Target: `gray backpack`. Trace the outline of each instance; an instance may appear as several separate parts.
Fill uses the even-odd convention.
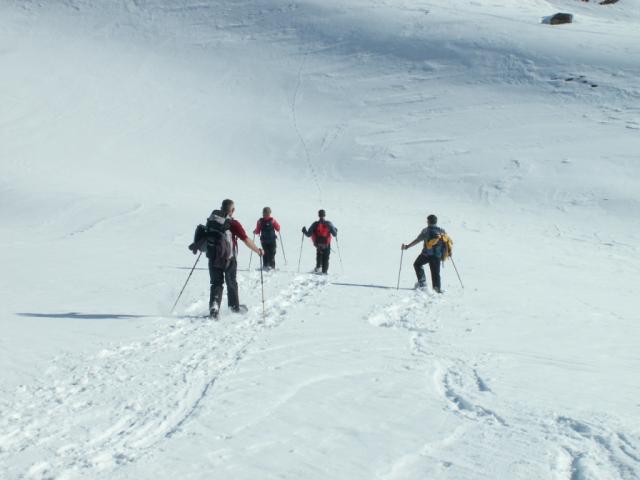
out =
[[[213,266],[217,268],[227,268],[230,260],[233,256],[232,236],[230,230],[231,222],[231,218],[225,217],[223,213],[218,210],[214,210],[208,219],[205,228],[207,241],[206,246],[207,257],[213,262]]]

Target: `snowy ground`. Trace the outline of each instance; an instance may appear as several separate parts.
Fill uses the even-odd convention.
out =
[[[214,1],[176,0],[5,0],[0,3],[0,329],[0,479],[210,479],[640,479],[640,409],[638,295],[640,224],[640,0],[622,0],[610,6],[575,1],[403,0]],[[208,274],[202,261],[173,316],[169,311],[195,259],[186,249],[193,230],[225,196],[236,200],[238,219],[250,229],[266,204],[282,224],[288,263],[265,277],[266,319],[262,318],[260,275],[243,247],[240,259],[241,299],[251,310],[240,318],[224,309],[219,323],[201,319],[208,301]],[[455,259],[466,288],[462,289],[450,264],[443,271],[446,295],[412,292],[415,248],[405,253],[400,290],[395,290],[401,243],[413,240],[431,212],[456,241]],[[320,207],[338,227],[343,268],[335,251],[328,279],[305,274],[313,265],[312,246],[304,241],[301,274],[297,273],[301,225],[309,225]],[[575,13],[575,24],[555,27],[541,23],[557,10]]]

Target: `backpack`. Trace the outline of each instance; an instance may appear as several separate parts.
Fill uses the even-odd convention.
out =
[[[315,240],[316,247],[323,249],[329,247],[330,237],[331,234],[328,225],[324,221],[320,221],[317,225],[314,232]]]
[[[445,233],[444,232],[441,236],[441,240],[443,244],[443,248],[442,261],[443,262],[452,256],[453,244],[453,240]]]
[[[207,256],[216,268],[221,268],[225,269],[228,265],[230,260],[233,256],[233,251],[230,227],[231,225],[231,219],[227,217],[220,211],[214,211],[208,219],[205,229],[206,233],[206,248]]]
[[[188,247],[192,252],[195,255],[198,251],[202,252],[206,252],[206,239],[207,241],[206,227],[200,223],[196,228],[194,235],[194,240],[192,244]]]
[[[260,238],[261,242],[266,243],[276,243],[277,238],[275,228],[273,224],[273,219],[269,219],[267,220],[263,218],[261,221],[261,231]]]
[[[452,256],[453,242],[446,232],[442,231],[438,235],[438,236],[430,240],[425,242],[425,248],[430,249],[437,255],[436,251],[441,253],[440,259],[443,262]]]

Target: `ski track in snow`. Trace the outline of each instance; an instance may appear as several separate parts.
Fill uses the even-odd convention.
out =
[[[458,354],[453,346],[439,343],[437,336],[439,329],[438,308],[446,306],[448,299],[431,293],[417,292],[398,300],[397,297],[386,306],[367,316],[368,321],[375,326],[404,329],[411,333],[411,346],[414,354],[421,356],[426,360],[425,369],[433,369],[433,388],[441,396],[445,408],[467,422],[440,442],[424,445],[418,454],[402,457],[392,468],[388,478],[402,478],[403,469],[418,457],[433,457],[433,452],[449,448],[457,442],[472,443],[477,449],[494,438],[504,441],[505,437],[522,448],[541,443],[552,453],[546,473],[553,478],[572,480],[597,480],[613,478],[628,480],[640,478],[640,440],[624,430],[616,419],[600,413],[594,414],[588,422],[570,416],[535,409],[528,405],[522,405],[496,395],[488,382],[480,374],[481,361]],[[451,464],[441,464],[445,471]],[[439,460],[446,457],[435,455]]]
[[[294,305],[298,305],[327,283],[325,278],[310,276],[296,276],[291,283],[266,305],[266,319],[262,319],[261,307],[254,308],[246,317],[224,316],[217,322],[196,318],[178,318],[147,340],[109,346],[94,354],[82,357],[64,354],[54,360],[38,385],[21,385],[12,400],[1,406],[0,433],[0,470],[3,478],[20,478],[39,479],[88,477],[93,472],[102,472],[136,461],[160,442],[181,432],[182,428],[196,413],[201,402],[205,399],[220,376],[238,364],[249,346],[264,328],[277,326],[284,320]],[[202,309],[197,301],[189,310]]]

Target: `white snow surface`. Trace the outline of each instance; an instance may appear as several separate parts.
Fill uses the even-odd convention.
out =
[[[0,2],[0,414],[0,479],[527,479],[596,480],[640,478],[640,82],[640,0],[623,0],[608,6],[571,0],[233,0],[4,0]],[[174,314],[171,308],[195,260],[187,249],[194,228],[227,196],[236,200],[236,216],[249,231],[267,204],[281,224],[287,263],[278,251],[278,270],[264,275],[265,317],[262,310],[260,273],[243,245],[239,256],[240,294],[250,313],[237,317],[224,306],[219,321],[205,320],[210,285],[205,260],[200,261]],[[443,268],[444,295],[411,290],[418,247],[405,252],[397,291],[400,244],[414,239],[431,212],[452,236],[463,289],[450,262]],[[299,229],[313,220],[321,207],[340,230],[328,277],[310,275],[315,253]],[[559,11],[575,14],[574,24],[551,27],[543,19]]]

